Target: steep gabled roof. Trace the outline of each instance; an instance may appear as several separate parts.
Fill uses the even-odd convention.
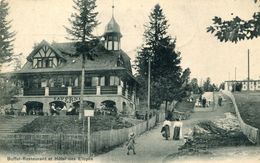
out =
[[[28,58],[28,60],[21,70],[18,72],[21,73],[46,72],[56,72],[61,71],[59,72],[74,71],[81,71],[82,65],[82,63],[81,56],[77,55],[76,54],[75,42],[59,43],[52,43],[51,45],[45,41],[42,41],[41,44],[36,47],[30,54],[27,58]],[[132,70],[130,61],[130,57],[123,51],[122,50],[114,51],[109,51],[105,49],[103,45],[99,45],[95,47],[94,55],[95,54],[94,60],[87,60],[85,66],[86,71],[103,70],[116,70],[123,69],[127,70],[130,74],[132,74]],[[63,62],[58,66],[54,68],[37,68],[33,69],[32,60],[29,58],[32,58],[34,54],[36,54],[38,51],[43,45],[46,45],[50,47],[56,53],[67,62]],[[118,59],[121,58],[123,64],[118,65]]]
[[[40,44],[36,46],[32,52],[31,52],[27,58],[28,61],[32,61],[32,57],[44,46],[48,46],[51,50],[55,52],[55,53],[58,57],[63,59],[66,60],[64,56],[63,56],[61,52],[47,42],[48,41],[43,40]]]

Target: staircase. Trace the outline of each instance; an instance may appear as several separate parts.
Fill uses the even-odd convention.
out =
[[[31,123],[35,118],[36,120],[37,116],[0,116],[0,133],[12,133],[14,132],[25,125]]]

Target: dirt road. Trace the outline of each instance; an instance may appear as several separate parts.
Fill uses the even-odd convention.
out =
[[[126,147],[124,146],[119,147],[105,154],[100,155],[94,158],[94,162],[101,162],[120,163],[124,162],[142,163],[148,162],[151,163],[156,162],[154,163],[161,162],[168,155],[174,153],[178,151],[178,147],[184,143],[182,140],[178,141],[169,140],[167,141],[163,139],[160,132],[161,128],[161,123],[153,129],[140,136],[136,140],[137,144],[136,145],[136,155],[131,154],[127,155]],[[191,118],[183,121],[183,134],[187,133],[191,129],[192,129],[195,124],[200,121],[225,117],[224,113],[230,110],[225,107],[217,108],[215,109],[209,108],[208,107],[209,111],[198,112],[192,113]],[[229,100],[223,103],[229,104]]]

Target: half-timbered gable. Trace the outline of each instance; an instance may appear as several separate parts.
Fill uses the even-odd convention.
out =
[[[34,69],[41,68],[55,68],[59,66],[62,62],[65,62],[65,59],[61,53],[51,45],[47,42],[43,40],[32,52],[26,59],[32,63],[32,67],[30,67]]]

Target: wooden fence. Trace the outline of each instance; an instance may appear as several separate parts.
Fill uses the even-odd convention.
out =
[[[87,135],[77,134],[43,134],[21,133],[9,133],[5,134],[0,134],[0,144],[1,148],[17,148],[29,150],[36,152],[39,151],[47,151],[51,153],[59,154],[76,153],[87,153]],[[141,134],[155,126],[157,122],[164,120],[164,113],[159,113],[151,118],[150,118],[148,123],[144,121],[136,125],[129,128],[124,128],[122,129],[101,131],[95,132],[91,134],[91,152],[96,152],[109,149],[111,147],[117,146],[126,142],[130,133],[134,132],[137,136]]]
[[[259,131],[258,129],[249,125],[244,122],[240,115],[235,99],[233,95],[230,91],[222,91],[222,93],[223,93],[229,97],[230,97],[235,108],[236,114],[238,118],[242,132],[246,135],[249,140],[254,143],[259,145],[260,144],[260,140]]]
[[[48,151],[48,152],[57,154],[78,153],[85,153],[87,149],[86,143],[87,145],[86,139],[83,140],[83,138],[82,134],[43,134],[21,133],[12,133],[2,134],[1,132],[0,138],[0,142],[1,148],[11,149],[9,148],[23,149],[27,151],[33,151],[35,152],[45,150],[43,151]],[[85,141],[85,143],[82,142]]]

